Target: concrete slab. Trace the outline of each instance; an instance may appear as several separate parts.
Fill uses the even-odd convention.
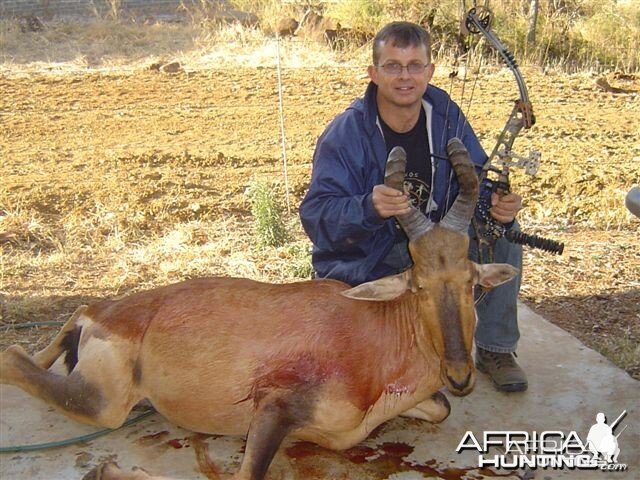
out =
[[[522,394],[500,394],[481,374],[475,391],[466,398],[450,397],[453,413],[443,424],[435,426],[413,419],[397,418],[373,432],[366,442],[345,452],[329,452],[311,444],[288,442],[281,449],[273,463],[268,478],[286,480],[301,479],[382,479],[405,480],[426,478],[473,479],[492,477],[531,479],[640,479],[640,383],[568,334],[520,305],[522,338],[519,356],[529,375],[530,390]],[[224,479],[237,470],[242,457],[244,441],[240,438],[199,435],[173,426],[156,414],[141,422],[92,441],[56,449],[26,453],[7,453],[0,455],[0,478],[40,480],[63,479],[80,479],[94,466],[106,460],[115,460],[126,470],[138,465],[153,473],[184,479]],[[469,450],[459,454],[454,451],[468,430],[481,442],[484,431],[562,432],[565,436],[574,430],[584,442],[597,413],[602,411],[611,423],[624,409],[627,413],[615,432],[628,425],[619,438],[619,462],[627,465],[627,471],[606,473],[599,470],[561,469],[538,469],[533,471],[485,470],[478,469],[478,452]],[[74,423],[16,388],[2,385],[0,389],[0,446],[49,442],[93,432],[93,428]],[[500,453],[496,450],[490,450],[489,458]]]

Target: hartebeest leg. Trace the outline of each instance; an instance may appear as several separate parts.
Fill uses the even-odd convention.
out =
[[[2,353],[0,359],[0,382],[17,386],[32,395],[62,410],[69,416],[79,421],[96,424],[95,418],[101,407],[103,400],[98,390],[76,373],[72,373],[68,376],[55,374],[41,367],[19,346],[12,346]]]
[[[288,398],[283,398],[280,394],[268,395],[261,400],[255,412],[248,431],[245,452],[240,470],[233,478],[237,480],[262,480],[265,476],[268,468],[283,440],[292,430],[301,426],[308,422],[311,417],[311,400],[303,394],[296,397],[292,395]]]
[[[79,335],[79,329],[76,331],[76,322],[80,316],[84,313],[87,308],[86,304],[78,307],[53,340],[49,345],[42,350],[36,353],[33,357],[35,363],[42,368],[47,369],[52,365],[67,348],[66,342],[74,342],[73,335],[75,334]]]
[[[428,421],[432,423],[439,423],[445,420],[448,416],[451,409],[449,401],[443,393],[438,391],[432,395],[429,399],[420,403],[413,408],[402,413],[401,416],[416,418]]]
[[[115,428],[123,424],[131,408],[140,398],[134,396],[131,386],[131,373],[122,368],[122,362],[109,353],[99,352],[87,360],[81,359],[75,369],[68,375],[59,375],[41,367],[20,346],[11,346],[0,355],[0,383],[14,385],[53,406],[72,419],[82,422],[104,427]]]

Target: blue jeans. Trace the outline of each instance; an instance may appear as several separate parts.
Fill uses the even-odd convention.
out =
[[[517,299],[521,283],[522,273],[522,246],[508,242],[504,237],[496,241],[493,263],[507,263],[517,268],[520,273],[510,281],[495,288],[486,294],[476,305],[477,317],[477,323],[475,336],[476,346],[489,351],[502,353],[515,352],[520,335],[518,327],[517,310]],[[478,245],[472,226],[469,231],[470,238],[469,259],[478,262]],[[512,228],[519,229],[519,224],[515,222]]]

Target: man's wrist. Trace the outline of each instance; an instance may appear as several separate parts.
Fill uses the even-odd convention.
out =
[[[366,224],[373,226],[379,226],[383,224],[386,220],[385,218],[381,217],[375,208],[373,204],[373,193],[368,193],[363,200],[364,218]]]

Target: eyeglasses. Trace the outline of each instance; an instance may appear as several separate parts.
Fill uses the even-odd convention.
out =
[[[405,68],[409,74],[414,75],[422,74],[425,70],[428,64],[416,63],[411,63],[405,66],[399,63],[395,62],[390,62],[382,65],[377,65],[377,68],[381,68],[386,74],[393,75],[400,75]]]

